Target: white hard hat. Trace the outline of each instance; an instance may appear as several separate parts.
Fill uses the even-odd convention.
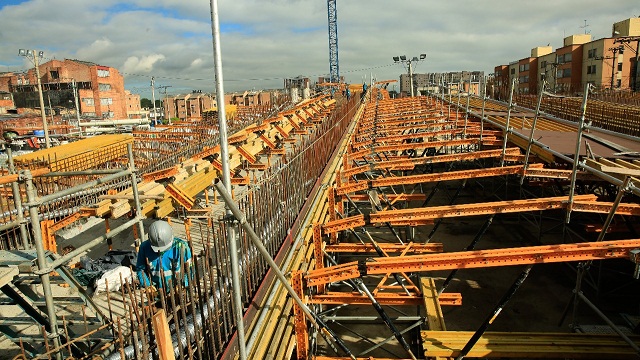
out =
[[[165,251],[171,247],[173,242],[173,236],[172,227],[165,221],[159,220],[150,225],[148,232],[152,250],[156,252],[161,252]]]

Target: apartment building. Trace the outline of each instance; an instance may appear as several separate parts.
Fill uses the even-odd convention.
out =
[[[127,118],[132,119],[140,119],[146,117],[144,113],[141,108],[140,98],[140,94],[133,94],[129,91],[125,89],[125,100],[126,106]]]
[[[530,57],[511,62],[508,66],[508,72],[509,80],[518,78],[517,94],[537,93],[542,80],[546,81],[547,89],[559,93],[575,94],[583,91],[588,82],[599,89],[628,90],[640,84],[636,79],[640,77],[638,66],[638,47],[640,47],[640,18],[631,18],[613,24],[611,37],[593,40],[589,34],[577,34],[563,38],[563,46],[553,51],[550,46],[532,49]],[[505,78],[504,73],[506,65],[499,65],[494,68],[494,75],[496,79],[496,97],[506,99],[509,85],[505,85]]]
[[[11,93],[0,91],[0,114],[7,113],[9,110],[14,108],[13,97],[12,99]]]
[[[539,76],[538,81],[540,85],[544,80],[546,83],[546,90],[555,89],[556,85],[557,70],[556,53],[551,51],[549,54],[543,55],[538,58],[538,70]]]
[[[436,91],[441,84],[445,83],[445,89],[449,89],[449,91],[457,91],[459,84],[463,84],[461,88],[465,92],[470,92],[476,95],[481,95],[480,83],[484,80],[484,71],[457,71],[459,72],[436,73],[413,73],[413,84],[415,92]],[[410,94],[411,84],[411,80],[408,74],[400,74],[400,93]]]
[[[121,119],[127,117],[127,110],[123,76],[114,68],[80,60],[64,59],[66,60],[51,60],[39,65],[43,93],[48,105],[50,99],[52,107],[75,108],[74,96],[78,96],[81,116],[92,117]],[[26,73],[7,73],[0,75],[0,91],[11,92],[16,108],[40,108],[35,69],[29,69]]]
[[[576,93],[582,91],[584,87],[582,80],[583,52],[583,45],[591,41],[591,34],[577,34],[564,38],[564,46],[556,50],[556,75],[554,91],[562,93]]]
[[[495,99],[502,100],[508,99],[508,95],[510,83],[509,78],[509,65],[499,65],[494,68],[494,80],[492,89],[490,89],[491,97]]]
[[[177,119],[180,121],[197,121],[201,120],[204,112],[218,106],[214,94],[204,93],[201,91],[194,91],[189,94],[182,94],[166,97],[163,101],[163,108],[166,119]]]

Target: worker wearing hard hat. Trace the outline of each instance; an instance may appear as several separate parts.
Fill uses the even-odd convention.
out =
[[[181,239],[173,237],[173,233],[171,225],[165,221],[158,220],[151,224],[148,230],[148,240],[143,242],[140,246],[137,259],[136,268],[137,276],[141,286],[144,287],[155,286],[156,288],[169,287],[172,282],[178,274],[183,274],[183,285],[187,283],[192,274],[191,257],[192,259],[191,251],[188,244]]]

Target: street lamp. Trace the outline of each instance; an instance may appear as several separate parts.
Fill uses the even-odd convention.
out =
[[[411,59],[407,59],[406,55],[395,56],[391,59],[393,59],[395,63],[406,63],[408,67],[408,72],[410,83],[410,91],[411,97],[415,96],[414,92],[413,75],[413,71],[412,64],[416,62],[422,61],[427,58],[425,53],[419,55],[419,59],[418,57],[414,57]]]
[[[34,65],[36,73],[37,83],[41,113],[43,125],[43,129],[45,137],[45,144],[46,148],[50,148],[50,142],[48,129],[48,125],[46,117],[43,96],[39,69],[38,58],[43,58],[43,51],[38,51],[36,54],[36,50],[31,50],[19,49],[19,55],[28,58]]]

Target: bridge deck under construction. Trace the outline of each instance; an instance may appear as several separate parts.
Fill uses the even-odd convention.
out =
[[[215,124],[174,125],[160,133],[140,132],[132,137],[110,138],[61,153],[17,158],[2,181],[5,241],[0,255],[5,305],[21,308],[15,319],[0,324],[18,357],[30,358],[40,354],[77,358],[134,359],[155,353],[193,359],[234,359],[239,355],[234,312],[226,227],[238,227],[246,351],[250,359],[395,359],[476,357],[485,358],[630,358],[638,353],[637,326],[614,323],[606,315],[630,312],[639,295],[631,287],[640,262],[640,238],[636,224],[640,213],[640,142],[627,132],[618,133],[489,100],[440,94],[391,100],[385,90],[374,87],[349,99],[322,97],[306,101],[252,124],[241,122],[230,138],[233,196],[246,220],[224,217],[223,203],[212,186],[221,171]],[[96,255],[144,237],[144,227],[151,218],[171,218],[175,234],[188,240],[195,255],[196,277],[190,284],[173,283],[173,291],[154,293],[137,288],[136,280],[92,297],[74,278],[72,266],[80,254]],[[90,220],[101,219],[109,232],[61,239],[56,233]],[[276,280],[278,270],[287,276],[291,290]],[[279,268],[271,268],[259,248],[263,247]],[[604,333],[588,333],[596,325],[610,329]],[[36,243],[42,243],[43,254],[35,253]],[[614,296],[623,291],[626,301]],[[253,243],[255,234],[263,246]]]

